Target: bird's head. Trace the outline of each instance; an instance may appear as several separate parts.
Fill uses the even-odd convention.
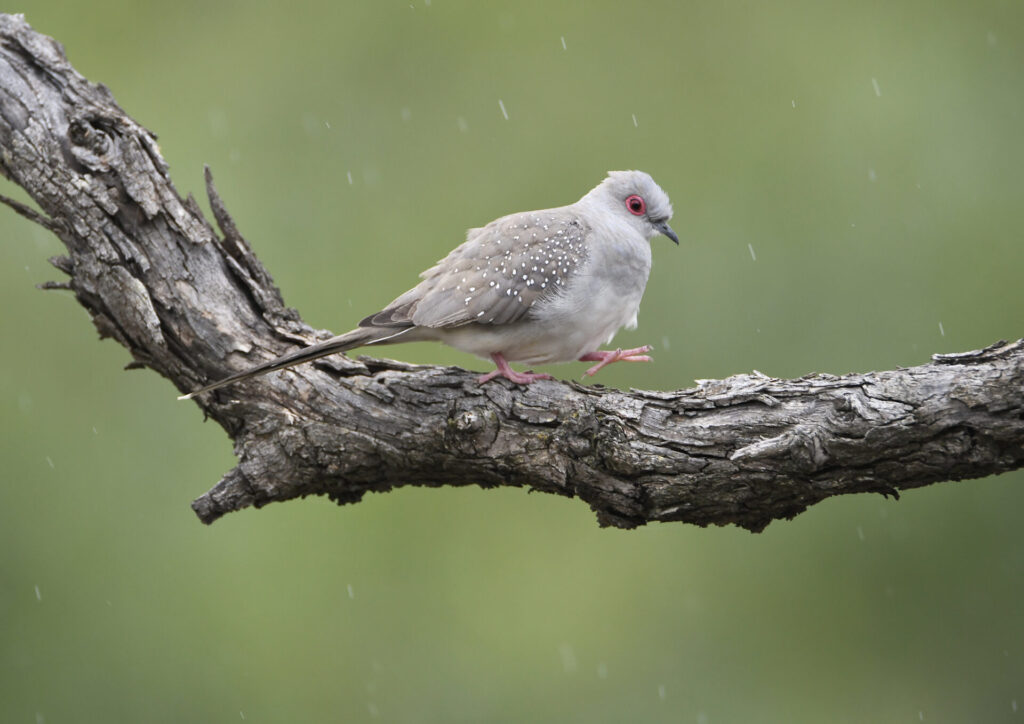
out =
[[[584,198],[598,202],[603,209],[610,210],[635,227],[645,238],[650,239],[659,234],[663,234],[678,244],[678,237],[668,224],[673,212],[671,203],[667,195],[647,173],[635,170],[628,171],[610,171],[605,179]]]

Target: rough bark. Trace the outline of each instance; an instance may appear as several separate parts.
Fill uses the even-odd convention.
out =
[[[676,392],[620,391],[556,381],[517,387],[501,381],[478,387],[474,375],[458,368],[414,366],[387,360],[335,357],[202,397],[197,403],[232,436],[240,464],[192,506],[207,523],[230,511],[311,494],[324,494],[339,502],[356,502],[367,492],[408,485],[515,485],[583,499],[605,525],[632,527],[651,521],[684,521],[700,525],[732,523],[756,531],[775,518],[789,518],[832,495],[862,492],[892,493],[944,480],[974,478],[1020,468],[1024,459],[1024,340],[963,354],[939,356],[919,367],[838,377],[820,374],[780,381],[754,372]],[[103,336],[114,338],[131,352],[134,366],[150,367],[185,391],[324,336],[283,304],[281,295],[224,208],[207,173],[207,188],[220,236],[192,200],[179,198],[151,133],[124,114],[105,86],[90,84],[70,66],[59,43],[34,32],[19,16],[0,15],[0,170],[33,197],[42,213],[8,199],[8,206],[57,234],[69,255],[51,260],[70,280],[44,286],[72,290]]]

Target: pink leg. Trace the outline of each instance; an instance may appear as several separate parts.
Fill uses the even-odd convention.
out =
[[[597,351],[583,355],[578,360],[583,361],[599,361],[599,364],[593,366],[586,371],[586,376],[593,376],[604,367],[617,361],[636,362],[648,362],[653,359],[645,354],[653,349],[649,344],[641,347],[626,350],[618,349],[614,351]]]
[[[478,378],[478,384],[483,384],[497,377],[504,377],[518,384],[529,384],[537,380],[553,379],[551,375],[531,372],[519,373],[511,369],[501,353],[493,353],[491,358],[497,366],[496,370],[489,373]]]

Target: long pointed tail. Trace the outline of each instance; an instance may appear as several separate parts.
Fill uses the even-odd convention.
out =
[[[319,343],[282,356],[220,380],[178,397],[178,400],[188,400],[200,394],[237,382],[297,365],[326,356],[374,343],[382,342],[404,334],[409,328],[397,330],[367,327],[359,328]]]

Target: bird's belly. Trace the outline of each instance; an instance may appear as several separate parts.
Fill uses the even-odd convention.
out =
[[[531,364],[539,364],[572,361],[608,343],[622,326],[635,326],[639,299],[639,295],[635,299],[618,297],[594,298],[585,310],[561,309],[556,306],[549,307],[544,319],[537,319],[498,326],[470,324],[460,327],[438,330],[441,341],[457,349],[486,359],[495,353],[501,353],[506,360]]]
[[[601,264],[592,260],[560,293],[539,300],[526,316],[517,322],[499,325],[469,324],[457,327],[437,329],[438,337],[446,344],[483,358],[499,352],[508,361],[537,364],[575,360],[609,342],[622,326],[635,327],[637,314],[650,269],[650,247],[644,239],[635,244],[624,242],[604,252],[605,258]]]

